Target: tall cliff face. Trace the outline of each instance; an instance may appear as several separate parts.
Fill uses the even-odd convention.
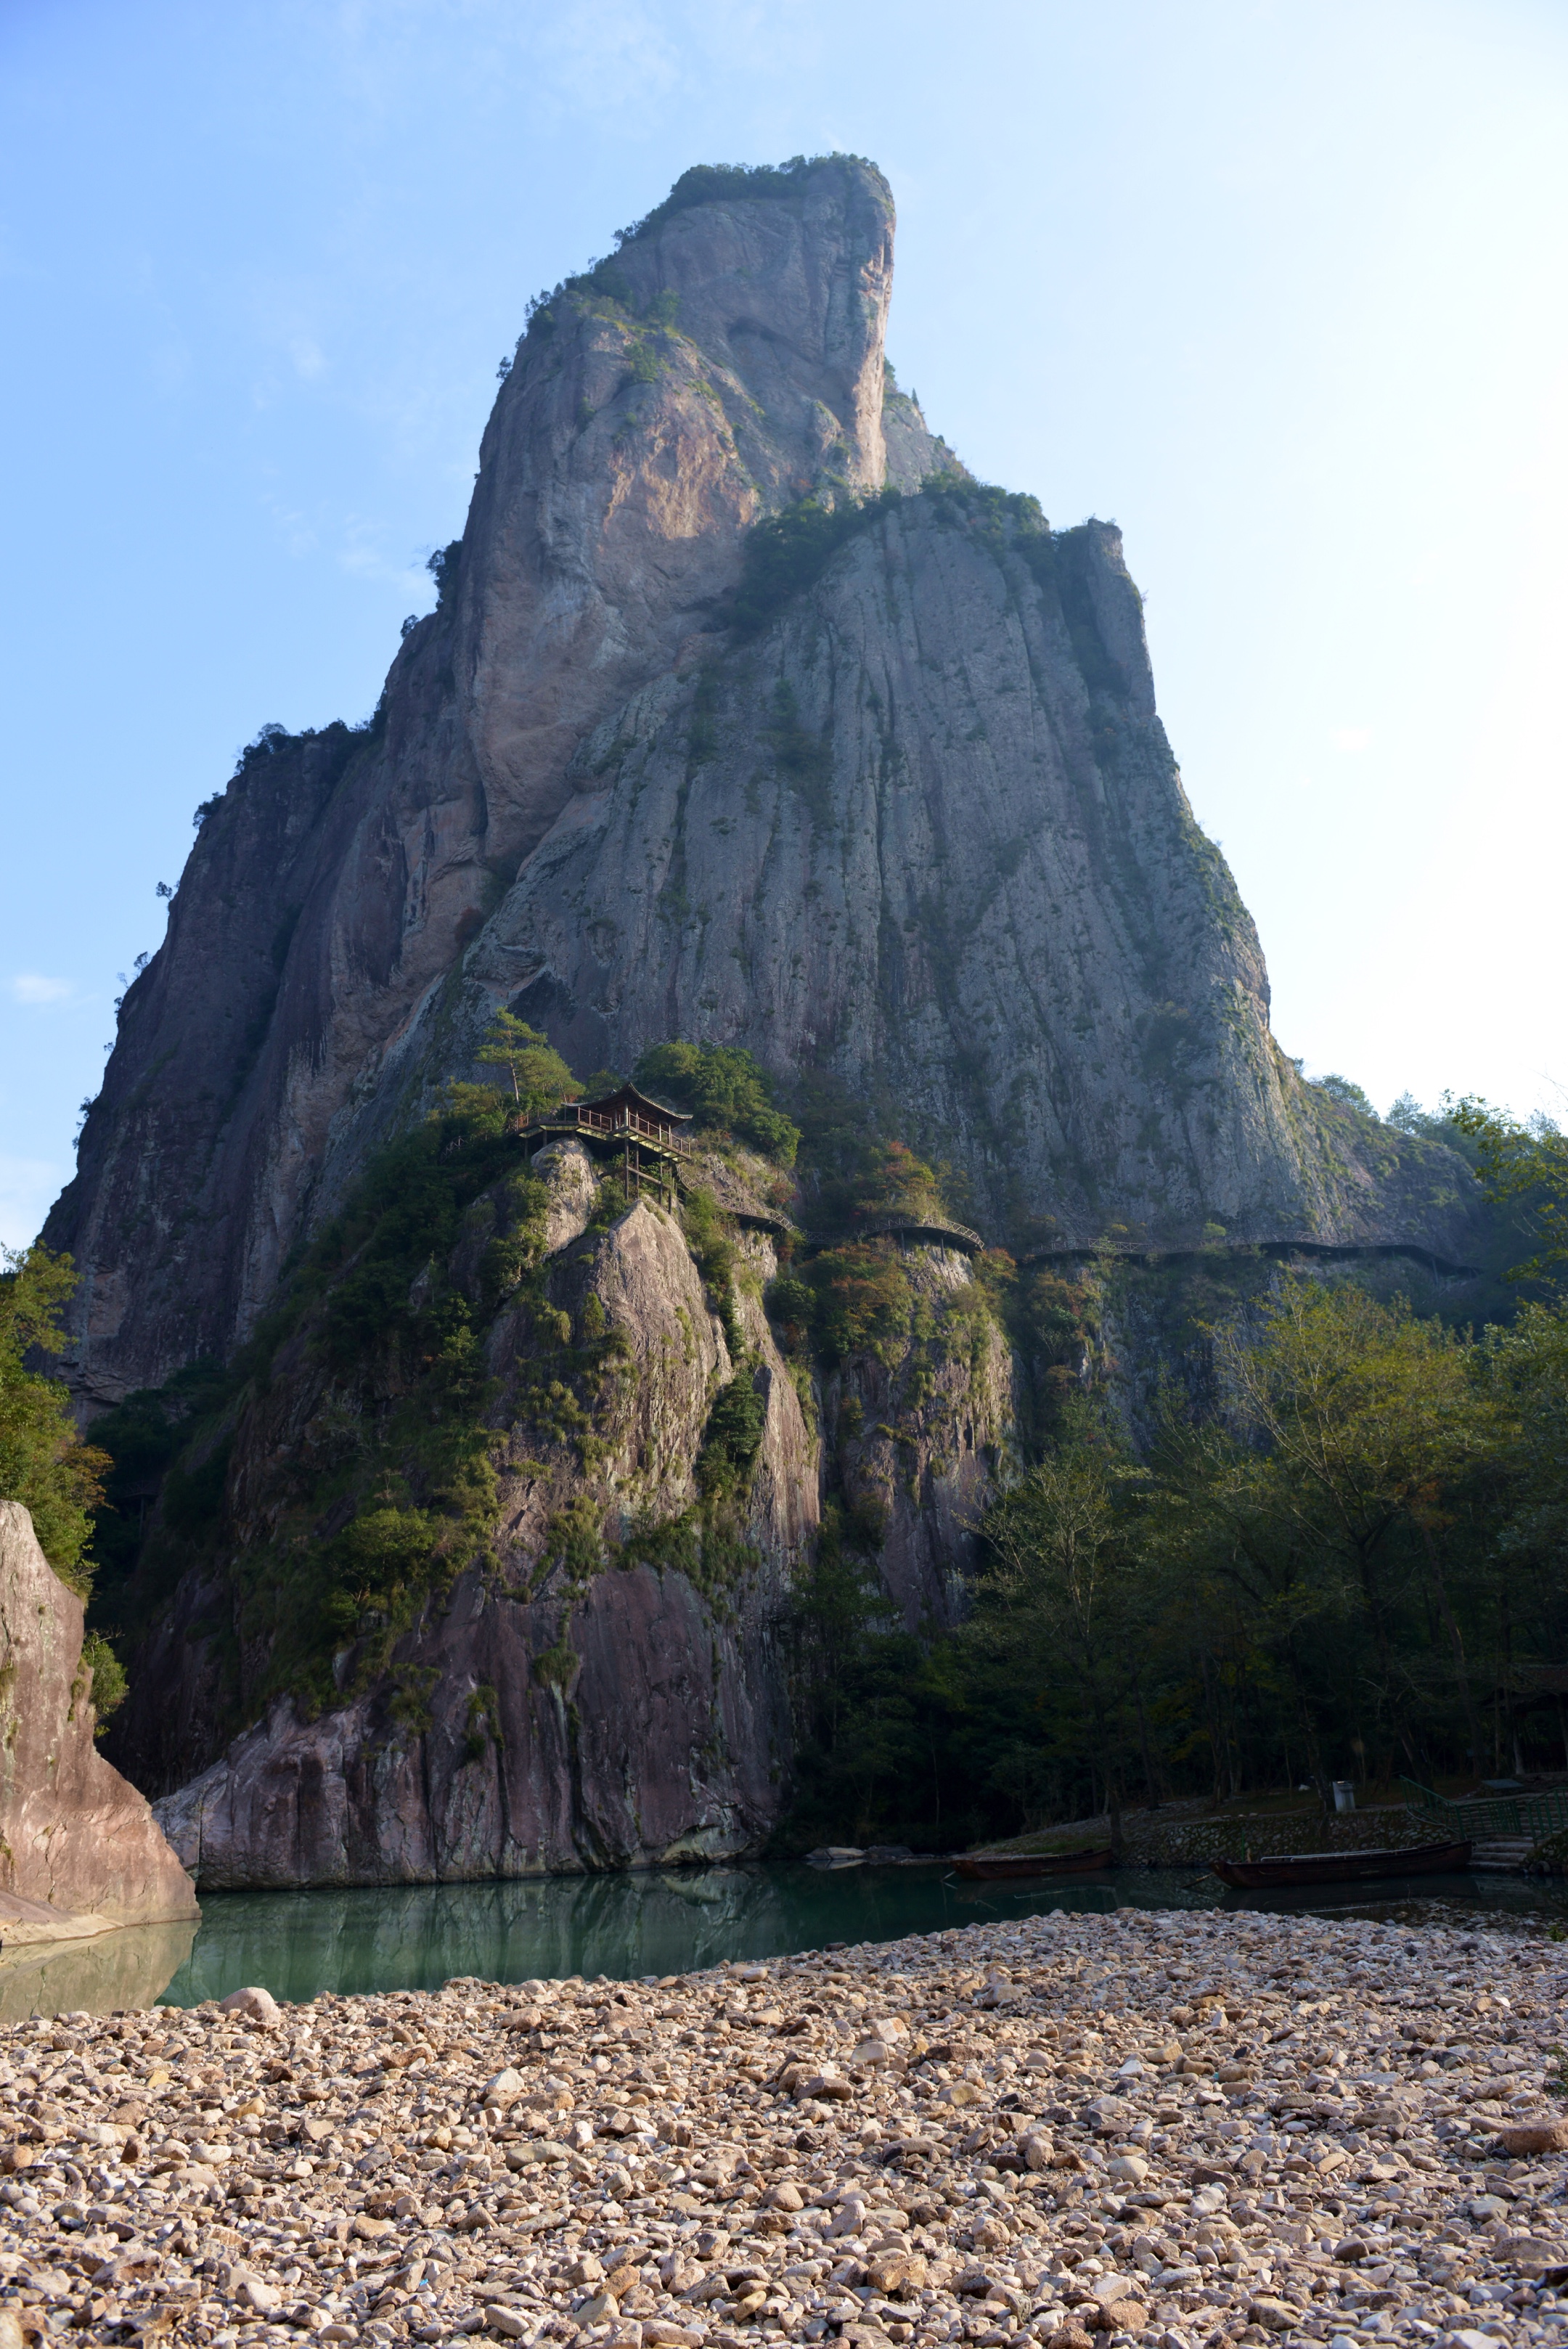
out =
[[[1395,1139],[1376,1173],[1353,1120],[1333,1123],[1269,1035],[1267,978],[1255,931],[1219,853],[1196,826],[1156,710],[1138,598],[1109,526],[1052,534],[1020,501],[956,484],[881,512],[765,629],[647,688],[590,737],[571,771],[576,793],[465,959],[471,1030],[501,1000],[547,1026],[584,1063],[628,1064],[666,1035],[744,1041],[773,1069],[819,1068],[961,1164],[974,1184],[978,1219],[997,1236],[1083,1242],[1117,1219],[1168,1242],[1219,1222],[1237,1242],[1287,1235],[1358,1240],[1397,1236],[1441,1246],[1465,1174],[1441,1154]]]
[[[535,314],[486,429],[472,505],[437,610],[410,631],[393,664],[374,724],[259,745],[206,816],[172,907],[166,944],[124,998],[116,1050],[83,1133],[78,1172],[46,1235],[80,1264],[78,1372],[89,1399],[109,1400],[204,1350],[223,1351],[264,1308],[304,1222],[404,1103],[410,1032],[438,1007],[464,947],[573,795],[567,771],[586,735],[640,686],[672,670],[738,576],[744,533],[762,515],[811,491],[853,495],[889,479],[881,350],[891,276],[892,202],[881,176],[867,164],[836,161],[755,180],[763,192],[672,209]],[[897,401],[892,478],[914,486],[940,454],[908,401]]]
[[[1238,1236],[1415,1239],[1459,1254],[1466,1176],[1443,1152],[1366,1130],[1303,1087],[1270,1040],[1262,957],[1222,861],[1194,824],[1155,709],[1137,599],[1110,529],[1045,533],[1016,502],[946,492],[883,512],[743,644],[724,623],[753,524],[811,491],[831,502],[962,471],[902,396],[888,396],[882,347],[891,274],[892,203],[870,165],[837,160],[736,181],[699,173],[607,262],[537,310],[492,414],[465,533],[446,564],[441,605],[402,644],[372,726],[259,742],[205,816],[159,954],[125,997],[116,1049],[47,1237],[82,1268],[74,1373],[91,1404],[234,1344],[266,1307],[289,1249],[343,1197],[373,1144],[469,1059],[475,1028],[498,1000],[531,1010],[576,1050],[625,1064],[647,1040],[679,1033],[746,1044],[781,1073],[826,1067],[967,1165],[993,1237],[1087,1239],[1116,1220],[1168,1238],[1216,1220]]]
[[[1018,1253],[1247,1241],[1408,1244],[1462,1259],[1476,1188],[1451,1154],[1391,1133],[1304,1085],[1271,1039],[1263,957],[1222,859],[1195,824],[1156,709],[1137,597],[1109,526],[1050,531],[1033,502],[973,483],[884,369],[892,205],[872,166],[836,158],[773,173],[692,173],[608,261],[537,306],[490,419],[465,534],[442,560],[439,609],[409,630],[369,726],[259,739],[203,815],[162,948],[126,996],[106,1082],[46,1237],[81,1268],[71,1370],[89,1410],[214,1362],[143,1415],[194,1414],[150,1526],[121,1623],[139,1643],[114,1747],[206,1882],[363,1881],[633,1862],[756,1847],[788,1792],[793,1588],[814,1550],[861,1557],[910,1630],[961,1612],[977,1515],[1048,1385],[1080,1374],[1052,1274],[1009,1338],[989,1274],[933,1237],[831,1251],[858,1331],[810,1361],[763,1302],[802,1199],[778,1170],[717,1149],[685,1165],[682,1197],[631,1200],[569,1149],[527,1157],[494,1107],[452,1107],[497,1007],[535,1021],[582,1072],[675,1039],[747,1047],[776,1078],[854,1104],[863,1127],[927,1145],[969,1180],[972,1220]]]

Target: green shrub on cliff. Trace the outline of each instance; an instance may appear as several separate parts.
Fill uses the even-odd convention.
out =
[[[909,1283],[892,1242],[867,1241],[822,1252],[809,1261],[802,1282],[788,1283],[786,1302],[794,1299],[803,1286],[812,1296],[811,1327],[826,1361],[832,1364],[857,1352],[869,1352],[888,1365],[904,1350],[914,1301]]]
[[[757,635],[795,597],[815,583],[840,547],[899,502],[901,492],[889,487],[859,502],[848,501],[826,508],[810,495],[753,526],[743,543],[742,576],[731,601],[729,617],[732,632],[742,642]]]
[[[1444,1109],[1454,1132],[1469,1142],[1476,1152],[1478,1177],[1494,1205],[1522,1206],[1540,1246],[1531,1258],[1509,1269],[1508,1279],[1543,1284],[1560,1283],[1568,1270],[1568,1135],[1542,1116],[1524,1125],[1475,1096],[1458,1100],[1444,1096]]]
[[[837,151],[812,157],[797,155],[780,165],[711,164],[690,166],[677,180],[667,197],[639,220],[616,233],[618,250],[650,233],[680,212],[705,204],[764,200],[777,201],[803,197],[811,176],[824,165],[837,162],[862,166],[885,191],[888,186],[877,166],[867,158]]]
[[[78,1282],[72,1260],[36,1246],[19,1252],[0,1249],[0,1498],[20,1501],[30,1511],[40,1547],[59,1577],[83,1597],[90,1587],[90,1569],[82,1563],[91,1529],[90,1512],[103,1502],[102,1479],[110,1459],[101,1448],[83,1443],[72,1421],[63,1383],[26,1368],[29,1353],[58,1356],[66,1342],[57,1319]]]
[[[476,1057],[481,1063],[504,1070],[511,1085],[515,1107],[525,1116],[550,1110],[578,1092],[577,1083],[566,1061],[549,1044],[546,1037],[503,1009],[493,1015]]]
[[[154,1394],[134,1394],[105,1424],[112,1444],[123,1443],[130,1475],[109,1537],[120,1534],[101,1613],[103,1627],[134,1640],[151,1624],[175,1582],[203,1555],[227,1554],[246,1684],[234,1693],[245,1709],[283,1686],[325,1702],[334,1651],[364,1637],[372,1664],[428,1600],[489,1549],[498,1490],[492,1454],[502,1438],[489,1420],[496,1385],[484,1358],[483,1337],[495,1310],[536,1266],[546,1192],[521,1161],[506,1096],[489,1085],[451,1088],[442,1110],[379,1153],[340,1215],[326,1226],[295,1269],[279,1307],[226,1372],[202,1366]],[[230,1455],[247,1461],[244,1498],[231,1489]],[[299,1442],[287,1415],[308,1397],[307,1436]],[[133,1506],[147,1533],[139,1543],[126,1521]],[[465,1268],[461,1284],[451,1277],[454,1251]]]
[[[78,1670],[96,1715],[95,1736],[101,1738],[107,1731],[110,1717],[129,1693],[129,1683],[125,1671],[109,1641],[99,1632],[90,1630],[84,1638]]]
[[[695,1471],[699,1490],[707,1500],[743,1489],[749,1479],[762,1443],[765,1418],[764,1403],[753,1387],[748,1366],[721,1389],[711,1409]]]
[[[668,1105],[692,1115],[699,1130],[730,1132],[785,1167],[793,1165],[800,1138],[798,1127],[773,1105],[770,1078],[750,1052],[737,1048],[672,1041],[649,1049],[638,1062],[633,1078],[639,1087]]]

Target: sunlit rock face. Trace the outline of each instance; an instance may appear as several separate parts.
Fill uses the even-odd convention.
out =
[[[843,498],[888,481],[882,348],[892,264],[893,203],[879,173],[867,163],[832,160],[789,179],[783,193],[678,208],[535,315],[487,425],[471,511],[436,612],[410,629],[392,666],[374,726],[279,740],[256,750],[206,816],[173,905],[166,944],[125,996],[115,1051],[82,1138],[78,1174],[49,1219],[50,1245],[71,1247],[82,1270],[74,1372],[90,1401],[112,1400],[203,1351],[223,1351],[255,1321],[302,1227],[336,1198],[453,1043],[441,1019],[445,987],[498,898],[574,798],[571,762],[595,727],[639,688],[701,656],[755,520],[815,490]],[[945,457],[907,399],[891,398],[892,480],[910,487]]]
[[[204,819],[160,952],[124,999],[118,1043],[47,1237],[82,1267],[73,1372],[89,1401],[110,1400],[245,1333],[270,1299],[288,1249],[342,1197],[373,1144],[470,1056],[474,1029],[499,999],[520,1003],[590,1063],[675,1034],[746,1044],[777,1071],[827,1068],[967,1166],[995,1237],[1086,1238],[1116,1219],[1168,1240],[1218,1221],[1235,1237],[1413,1238],[1459,1254],[1468,1176],[1445,1152],[1364,1126],[1302,1082],[1271,1040],[1262,955],[1222,859],[1194,823],[1156,709],[1137,597],[1111,527],[1042,534],[1003,502],[919,495],[879,517],[742,644],[723,625],[751,526],[809,492],[836,502],[964,474],[884,372],[894,209],[874,166],[837,158],[779,178],[776,191],[663,207],[615,258],[536,309],[487,426],[466,530],[447,560],[441,608],[409,631],[371,728],[277,740],[256,750]]]
[[[13,1952],[90,1938],[112,1927],[185,1920],[198,1914],[192,1887],[142,1797],[96,1750],[91,1667],[82,1667],[83,1601],[57,1577],[38,1543],[29,1511],[16,1501],[0,1500],[0,1938]]]
[[[1478,1193],[1461,1163],[1305,1087],[1272,1037],[1262,952],[1222,857],[1196,824],[1157,709],[1138,597],[1111,525],[1050,530],[1034,502],[977,485],[885,369],[894,211],[874,166],[837,157],[771,175],[690,177],[610,260],[536,305],[488,422],[464,534],[442,556],[439,609],[408,627],[370,725],[261,738],[202,815],[163,947],[127,992],[105,1083],[45,1237],[81,1270],[67,1369],[88,1414],[205,1356],[231,1361],[387,1143],[464,1079],[498,1007],[540,1026],[577,1071],[630,1069],[647,1047],[675,1039],[746,1047],[782,1084],[825,1077],[861,1120],[948,1163],[984,1239],[1021,1254],[1252,1243],[1413,1244],[1462,1263]],[[240,1572],[293,1506],[285,1475],[358,1439],[367,1408],[296,1330],[225,1429],[220,1537],[175,1558],[143,1617],[115,1749],[209,1882],[388,1882],[757,1849],[787,1798],[793,1735],[785,1655],[792,1589],[830,1499],[869,1528],[887,1597],[910,1629],[961,1614],[980,1513],[1010,1456],[1030,1376],[972,1289],[962,1246],[910,1248],[909,1291],[940,1342],[815,1366],[784,1361],[760,1303],[796,1200],[778,1169],[705,1169],[746,1281],[724,1302],[666,1199],[605,1221],[597,1170],[574,1141],[540,1164],[548,1319],[576,1334],[590,1295],[636,1375],[584,1409],[577,1448],[531,1423],[519,1365],[539,1343],[486,1294],[462,1244],[431,1267],[484,1330],[501,1501],[491,1565],[459,1573],[376,1665],[282,1696]],[[747,1560],[721,1588],[687,1557],[544,1571],[554,1526],[579,1509],[607,1540],[691,1515],[714,1396],[743,1374],[764,1427],[736,1539]],[[347,1519],[324,1505],[288,1556],[332,1542]],[[775,517],[798,532],[787,562],[760,564]],[[1151,1340],[1129,1371],[1152,1387],[1165,1368]]]

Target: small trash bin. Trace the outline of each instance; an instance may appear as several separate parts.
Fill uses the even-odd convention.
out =
[[[1335,1811],[1339,1813],[1354,1812],[1355,1806],[1354,1781],[1337,1781],[1333,1784]]]

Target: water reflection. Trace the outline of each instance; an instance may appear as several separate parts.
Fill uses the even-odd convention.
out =
[[[36,2013],[49,2014],[79,2010],[97,2013],[150,2005],[189,1957],[197,1928],[193,1920],[119,1930],[81,1942],[47,1946],[6,1956],[0,1965],[0,2023],[15,2023]]]
[[[158,1997],[190,2005],[254,1982],[291,2002],[333,1992],[436,1988],[456,1974],[502,1982],[574,1975],[664,1976],[736,1959],[755,1959],[1064,1909],[1105,1913],[1120,1906],[1376,1918],[1412,1928],[1431,1923],[1536,1932],[1568,1921],[1568,1887],[1509,1877],[1403,1879],[1297,1893],[1236,1895],[1208,1873],[1127,1870],[1084,1879],[970,1884],[939,1866],[815,1870],[803,1866],[732,1867],[445,1886],[203,1895],[201,1928],[144,1929],[48,1959],[27,1978],[0,1973],[0,2014],[130,2006]],[[154,1959],[151,1934],[171,1935]]]
[[[163,1994],[177,2003],[193,2003],[248,1982],[263,1983],[282,1999],[301,2000],[321,1992],[437,1987],[455,1974],[504,1982],[572,1975],[657,1976],[839,1943],[852,1944],[1063,1909],[1103,1913],[1119,1906],[1231,1910],[1239,1908],[1387,1918],[1391,1921],[1540,1928],[1565,1912],[1563,1890],[1513,1878],[1427,1879],[1416,1899],[1407,1879],[1309,1894],[1233,1895],[1209,1874],[1132,1870],[1073,1881],[967,1885],[939,1867],[816,1870],[801,1866],[737,1867],[387,1889],[207,1895],[196,1946]]]

